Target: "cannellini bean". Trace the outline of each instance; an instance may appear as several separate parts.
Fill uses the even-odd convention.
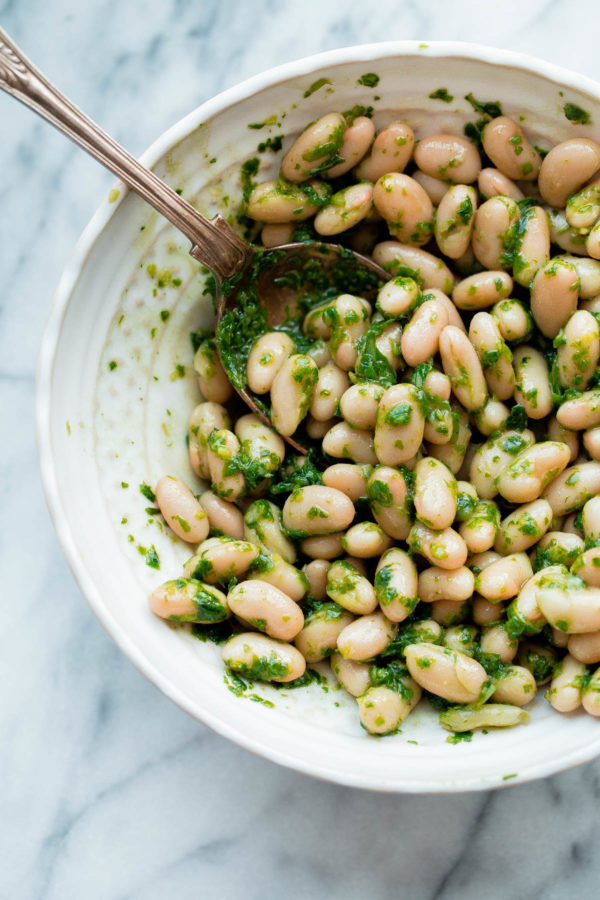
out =
[[[508,197],[496,196],[484,202],[478,209],[475,218],[472,237],[472,249],[477,260],[487,269],[493,270],[505,268],[508,261],[506,251],[508,240],[509,229],[519,218],[519,208],[515,202]]]
[[[359,116],[344,131],[341,145],[337,151],[337,155],[342,161],[323,172],[325,178],[336,178],[345,173],[362,160],[369,149],[374,137],[375,131],[374,125],[371,119],[365,116]]]
[[[550,688],[546,695],[553,708],[560,712],[571,712],[580,707],[581,703],[582,685],[586,669],[585,664],[567,654],[558,664],[553,675]]]
[[[537,594],[540,583],[550,577],[564,578],[566,570],[561,564],[548,567],[529,578],[521,588],[517,596],[510,605],[508,609],[508,623],[518,626],[516,633],[534,634],[540,632],[546,623],[544,616],[537,602]]]
[[[483,500],[478,502],[474,510],[467,520],[461,523],[459,527],[459,534],[463,539],[470,553],[481,554],[493,546],[496,538],[500,522],[500,514],[496,504],[492,501]]]
[[[373,188],[373,204],[382,217],[387,221],[393,235],[402,242],[418,245],[428,242],[433,230],[433,204],[424,189],[411,177],[399,172],[389,172],[378,179]]]
[[[461,522],[467,520],[475,509],[479,498],[473,485],[468,482],[460,479],[457,483],[457,508],[456,519]]]
[[[525,211],[521,216],[516,234],[513,239],[515,244],[513,258],[513,277],[518,284],[527,287],[540,267],[546,265],[550,258],[550,226],[547,213],[542,207],[536,206]]]
[[[431,369],[425,377],[423,385],[425,392],[431,396],[436,397],[442,400],[449,400],[451,392],[451,384],[448,376],[436,369]]]
[[[271,388],[274,379],[286,359],[293,353],[294,345],[289,335],[281,332],[267,332],[259,337],[253,345],[249,354],[246,368],[248,387],[255,393],[261,395],[268,392]]]
[[[293,240],[294,227],[292,223],[280,223],[264,224],[261,230],[261,241],[264,247],[269,248],[289,243]]]
[[[590,457],[594,460],[600,460],[600,427],[594,427],[587,430],[583,433],[583,444]]]
[[[308,436],[314,440],[322,440],[330,429],[338,422],[338,419],[332,418],[325,421],[316,420],[309,412],[306,417],[305,422],[305,429]]]
[[[442,642],[444,646],[456,651],[461,652],[472,658],[475,654],[476,648],[477,630],[474,626],[466,625],[454,625],[446,629],[443,636]]]
[[[216,493],[221,497],[230,501],[235,501],[246,492],[246,484],[243,474],[232,467],[232,462],[240,451],[240,442],[234,433],[226,429],[212,431],[208,437],[207,460],[211,483]]]
[[[550,565],[561,565],[570,566],[585,548],[584,541],[577,535],[562,531],[547,531],[536,546],[532,561],[535,571],[540,570]]]
[[[398,121],[392,123],[380,131],[374,141],[371,151],[355,169],[354,174],[360,180],[375,182],[386,173],[403,171],[411,157],[414,145],[414,135],[412,129],[404,123]]]
[[[483,130],[482,139],[485,152],[502,173],[509,179],[531,181],[537,179],[542,161],[540,154],[531,144],[526,137],[521,127],[513,120],[505,116],[498,116],[488,123]]]
[[[413,612],[419,600],[418,591],[418,580],[416,567],[410,556],[403,550],[396,548],[385,553],[378,564],[374,582],[376,598],[387,619],[393,622],[400,622]]]
[[[366,323],[371,314],[371,306],[368,301],[350,294],[342,294],[334,299],[315,307],[305,315],[302,328],[305,335],[311,338],[317,338],[330,339],[334,330],[340,326],[350,327],[362,323]]]
[[[584,138],[573,138],[562,142],[552,148],[542,162],[539,173],[538,186],[543,199],[552,206],[559,209],[564,208],[569,197],[578,191],[600,167],[600,145],[592,140]]]
[[[565,254],[561,257],[567,262],[574,266],[580,281],[579,297],[583,300],[590,300],[600,294],[600,261],[580,256],[572,256]],[[582,303],[579,308],[585,308]]]
[[[453,302],[459,309],[470,310],[482,309],[495,305],[499,299],[508,297],[512,291],[513,281],[510,275],[506,272],[498,270],[475,273],[469,276],[458,283],[452,293]]]
[[[572,228],[579,230],[589,230],[600,217],[600,179],[596,178],[579,191],[568,198],[565,211],[566,218]]]
[[[564,428],[558,421],[556,416],[551,416],[547,421],[547,436],[549,440],[562,442],[568,445],[570,452],[570,462],[573,462],[579,456],[579,439],[577,433]]]
[[[369,673],[369,665],[351,660],[345,660],[338,652],[334,652],[331,657],[330,661],[332,670],[339,683],[353,696],[358,698],[366,692],[371,685]]]
[[[600,424],[600,390],[591,390],[583,393],[579,397],[563,402],[556,414],[558,422],[564,427],[575,431],[594,428]]]
[[[423,439],[424,419],[416,390],[411,384],[397,384],[388,388],[381,398],[377,413],[374,441],[374,450],[379,462],[385,465],[397,466],[407,462],[417,453]]]
[[[294,644],[308,663],[316,663],[331,655],[335,651],[339,635],[355,620],[351,613],[338,609],[334,604],[328,604],[326,608],[311,613],[305,620],[304,626],[294,640]]]
[[[477,312],[471,321],[469,328],[469,338],[477,353],[490,392],[500,400],[505,400],[512,396],[514,390],[515,378],[512,362],[512,354],[504,340],[493,316],[484,312]]]
[[[219,582],[226,583],[232,578],[237,578],[247,572],[259,555],[259,548],[249,542],[241,540],[233,540],[229,538],[214,538],[205,541],[199,545],[195,555],[184,564],[184,571],[186,576],[202,580],[212,584]]]
[[[538,685],[546,684],[551,680],[553,671],[558,659],[558,655],[553,645],[544,645],[530,641],[521,641],[519,645],[518,654],[517,658],[520,664],[531,671]]]
[[[546,337],[554,338],[565,324],[577,307],[579,287],[579,279],[575,267],[560,257],[556,257],[538,270],[533,280],[531,290],[531,311],[537,326]]]
[[[435,220],[434,233],[436,241],[441,252],[446,256],[453,259],[457,259],[463,256],[469,246],[473,230],[474,218],[477,207],[477,195],[474,188],[459,184],[451,187],[440,201]]]
[[[471,436],[471,431],[468,417],[462,409],[453,408],[453,415],[458,421],[458,428],[453,433],[449,442],[442,445],[427,444],[427,453],[442,462],[449,468],[452,473],[456,475],[461,468],[466,454]]]
[[[208,536],[209,528],[209,520],[203,508],[187,485],[182,481],[172,476],[163,476],[155,487],[156,501],[165,520],[174,533],[181,539],[189,543],[197,543],[203,540]]]
[[[485,406],[474,415],[476,425],[480,432],[485,435],[490,435],[504,429],[506,425],[510,412],[509,408],[501,401],[488,398]]]
[[[307,592],[308,584],[304,574],[278,554],[273,552],[256,561],[256,567],[246,576],[250,580],[260,580],[274,586],[295,601],[300,602]]]
[[[397,730],[400,724],[404,721],[421,698],[421,689],[412,678],[406,677],[402,682],[401,693],[384,685],[370,687],[363,695],[357,698],[360,721],[363,726],[369,733],[382,735],[392,733]]]
[[[314,536],[305,538],[301,543],[301,549],[303,554],[314,559],[322,559],[331,560],[340,556],[343,552],[341,540],[341,534],[338,534]]]
[[[328,344],[322,339],[317,339],[306,351],[306,355],[312,359],[321,370],[331,359],[329,352]]]
[[[425,290],[437,289],[445,293],[451,292],[455,283],[455,277],[446,264],[436,256],[410,244],[402,244],[397,241],[390,240],[379,243],[374,247],[372,255],[375,262],[394,273],[394,266],[401,266],[411,268],[423,281],[423,286]]]
[[[523,666],[514,665],[509,667],[497,684],[494,693],[494,699],[502,703],[508,703],[519,707],[527,705],[535,698],[537,691],[537,685],[531,672]]]
[[[475,588],[482,596],[491,601],[504,601],[515,597],[519,592],[522,586],[533,574],[530,560],[525,553],[514,553],[486,567],[475,579]]]
[[[436,354],[438,350],[440,334],[449,322],[448,312],[444,304],[434,298],[426,301],[416,309],[402,334],[401,345],[402,354],[406,362],[411,366],[415,366],[425,361]]]
[[[443,463],[431,457],[425,457],[417,463],[414,470],[415,478],[415,490],[414,501],[417,518],[430,528],[440,530],[450,526],[456,517],[457,503],[457,487],[456,480]]]
[[[448,189],[447,183],[441,179],[432,177],[417,169],[412,176],[423,188],[430,198],[434,206],[438,206],[441,201],[446,194]]]
[[[322,601],[326,599],[326,586],[327,572],[330,564],[329,560],[323,559],[313,559],[311,562],[304,565],[302,570],[308,582],[308,595],[318,601]]]
[[[158,617],[177,622],[195,622],[207,624],[223,621],[230,615],[226,597],[221,591],[196,579],[183,578],[166,582],[154,590],[149,597],[150,608]]]
[[[560,442],[547,441],[537,443],[520,452],[514,460],[502,469],[495,479],[496,486],[503,497],[511,503],[527,503],[538,498],[543,491],[555,514],[557,513],[552,501],[543,489],[564,470],[569,460],[570,454],[568,446]]]
[[[224,500],[211,491],[205,491],[200,497],[200,504],[207,515],[211,531],[216,531],[235,539],[244,539],[244,519],[242,513],[235,505]]]
[[[547,576],[540,581],[536,594],[537,603],[546,620],[553,626],[568,634],[596,632],[600,629],[600,589],[588,587],[578,576]]]
[[[319,370],[310,408],[310,413],[318,422],[329,422],[337,413],[338,405],[343,394],[349,388],[350,384],[347,373],[331,361]]]
[[[499,658],[502,663],[510,663],[515,658],[518,647],[518,642],[509,636],[505,626],[501,624],[497,624],[491,626],[485,630],[481,637],[480,646],[482,652],[493,654]]]
[[[374,612],[377,605],[377,600],[374,588],[366,578],[358,572],[354,566],[342,560],[336,560],[330,567],[327,573],[327,595],[345,609],[357,615],[366,615]]]
[[[498,169],[490,168],[483,168],[478,177],[478,188],[485,199],[489,199],[494,196],[501,195],[508,197],[516,202],[524,199],[524,194],[518,186]]]
[[[448,314],[449,324],[458,328],[465,333],[467,332],[466,327],[456,306],[453,301],[443,292],[435,288],[431,288],[427,290],[427,295],[428,299],[433,299],[437,300],[444,305]]]
[[[482,407],[487,397],[487,387],[479,359],[475,350],[465,334],[453,326],[447,325],[440,334],[439,345],[440,353],[444,370],[450,379],[453,392],[458,400],[466,410],[474,411]]]
[[[338,637],[337,644],[338,651],[344,659],[351,659],[359,662],[373,658],[383,651],[389,642],[395,638],[398,629],[398,625],[388,620],[383,613],[379,611],[369,615],[362,616],[345,627]]]
[[[303,181],[330,168],[339,164],[338,152],[343,145],[346,123],[342,115],[336,111],[325,115],[309,125],[295,141],[285,155],[281,165],[281,174],[290,181],[297,182]]]
[[[431,613],[433,619],[446,629],[467,621],[470,616],[470,603],[463,601],[440,600],[434,602],[430,605]]]
[[[516,455],[533,445],[535,439],[533,433],[527,429],[522,432],[510,430],[495,438],[491,438],[477,449],[472,459],[469,471],[469,478],[476,490],[479,497],[488,500],[493,498],[499,492],[495,482],[502,470],[513,461]]]
[[[342,546],[346,552],[360,559],[365,559],[379,556],[393,544],[393,540],[377,524],[367,521],[358,523],[350,528],[342,537]]]
[[[591,547],[580,554],[574,561],[571,567],[571,571],[585,581],[588,586],[593,587],[600,587],[600,547]],[[583,551],[583,547],[579,548]]]
[[[212,339],[206,339],[200,345],[194,356],[194,369],[197,374],[200,391],[206,400],[218,403],[224,403],[233,395],[233,388],[218,357],[216,342]]]
[[[418,596],[421,601],[430,603],[442,600],[450,600],[454,602],[463,602],[472,596],[474,587],[474,576],[470,569],[462,566],[454,570],[441,569],[436,565],[423,570],[419,575],[418,584]]]
[[[340,412],[344,419],[351,427],[361,430],[374,430],[376,421],[377,408],[385,389],[380,385],[374,382],[367,382],[359,384],[355,384],[346,389],[340,399]]]
[[[566,218],[564,209],[558,209],[547,206],[545,207],[550,222],[551,242],[557,245],[568,254],[580,256],[587,256],[587,251],[585,246],[586,234],[582,234],[571,228]]]
[[[600,544],[600,496],[593,496],[584,505],[582,511],[582,525],[585,538],[589,545],[596,546]]]
[[[303,221],[311,217],[316,213],[318,208],[313,201],[316,195],[320,202],[327,198],[330,190],[328,186],[317,180],[307,182],[311,192],[305,190],[303,185],[292,183],[283,179],[275,181],[268,181],[258,184],[249,195],[247,206],[247,215],[253,220],[269,224],[284,224]]]
[[[265,499],[258,499],[249,506],[243,518],[245,540],[255,544],[267,552],[278,554],[289,563],[294,563],[296,559],[296,551],[294,545],[283,533],[282,526],[281,511],[276,505]]]
[[[553,514],[551,505],[544,499],[539,499],[530,503],[520,506],[503,519],[494,546],[495,550],[501,554],[521,552],[534,545],[548,530],[551,524]]]
[[[318,368],[314,361],[308,356],[301,354],[295,354],[286,359],[273,380],[271,391],[272,421],[275,428],[281,435],[288,436],[293,434],[310,407],[318,377]]]
[[[305,659],[297,649],[289,644],[274,640],[261,633],[246,632],[231,637],[223,647],[222,656],[227,667],[243,676],[262,681],[290,682],[302,676],[306,668]]]
[[[332,457],[352,460],[356,463],[361,464],[374,465],[378,459],[374,446],[374,437],[371,431],[355,429],[345,422],[339,422],[330,428],[323,438],[322,446],[323,452]]]
[[[285,641],[291,641],[301,630],[304,623],[304,617],[298,605],[288,596],[272,585],[260,580],[238,582],[227,594],[227,601],[231,611],[258,630],[266,633],[270,636]]]
[[[568,650],[570,655],[576,660],[586,665],[593,664],[600,662],[600,631],[583,634],[573,634],[568,636]]]
[[[512,299],[497,302],[492,309],[492,314],[497,322],[500,333],[505,341],[519,341],[528,337],[533,329],[533,320],[531,314],[520,301]]]
[[[500,622],[504,613],[504,608],[502,604],[493,603],[481,597],[475,595],[473,600],[472,611],[472,616],[473,620],[477,625],[486,626]]]
[[[192,467],[196,474],[205,479],[210,478],[207,457],[208,438],[213,430],[229,429],[231,425],[231,419],[226,409],[220,404],[208,400],[196,406],[191,415],[188,426],[189,457]]]
[[[481,161],[478,151],[471,142],[464,138],[449,134],[435,134],[422,139],[416,144],[414,152],[414,160],[419,169],[428,175],[459,184],[470,184],[476,181],[481,169]]]
[[[596,717],[600,716],[600,669],[597,669],[591,678],[584,690],[582,696],[582,703],[583,707],[587,713]]]
[[[409,644],[405,649],[406,664],[412,677],[423,688],[453,703],[471,703],[476,702],[487,679],[486,671],[478,662],[461,653],[429,643]]]
[[[281,465],[285,456],[285,445],[281,437],[271,428],[264,424],[260,418],[252,413],[239,417],[235,425],[235,433],[240,442],[242,451],[249,459],[257,464],[265,476],[272,475]]]
[[[428,559],[430,563],[444,569],[457,569],[465,563],[468,554],[467,547],[462,537],[452,527],[437,531],[429,528],[422,523],[417,521],[413,525],[407,539],[411,549]]]
[[[593,461],[579,464],[566,469],[551,482],[544,490],[543,497],[549,502],[555,516],[561,516],[580,508],[588,500],[600,492],[600,463]]]
[[[411,522],[409,508],[410,492],[404,474],[395,468],[384,466],[376,466],[370,476],[367,485],[367,494],[372,512],[376,520],[382,529],[393,538],[397,540],[405,540],[411,528]]]
[[[588,254],[595,260],[600,260],[600,219],[591,230],[586,239],[585,246]]]
[[[458,732],[470,731],[475,728],[510,727],[529,723],[529,714],[518,707],[504,703],[488,703],[477,709],[448,709],[440,714],[440,724],[449,731]]]
[[[500,554],[492,550],[484,551],[472,554],[468,557],[467,564],[475,574],[477,574],[492,563],[502,558]]]
[[[513,365],[516,381],[514,393],[515,400],[524,407],[528,417],[534,419],[540,419],[546,417],[553,409],[552,391],[550,386],[548,366],[542,353],[529,345],[521,345],[515,349],[513,356]]]
[[[402,327],[400,323],[396,322],[391,322],[385,326],[375,338],[375,345],[377,349],[387,360],[395,371],[402,365],[402,359],[400,347],[400,343],[402,332]]]
[[[330,466],[322,472],[323,485],[341,490],[354,504],[360,499],[366,498],[368,480],[373,470],[371,466],[347,463],[338,463]]]
[[[417,282],[412,278],[404,276],[398,276],[385,283],[379,291],[377,299],[377,306],[386,316],[403,316],[413,309],[419,297],[419,288]]]
[[[334,194],[328,203],[319,210],[314,220],[314,228],[317,233],[326,236],[333,235],[341,233],[356,225],[368,215],[372,207],[373,195],[373,187],[367,183],[360,183],[342,189]]]
[[[357,344],[359,339],[368,327],[368,318],[363,300],[348,294],[339,296],[334,306],[328,307],[323,316],[328,323],[335,323],[329,342],[329,352],[334,362],[345,371],[354,368],[357,358]]]
[[[288,534],[301,538],[313,535],[327,535],[345,530],[353,520],[355,513],[354,505],[350,499],[340,491],[323,485],[310,485],[294,490],[287,498],[283,507],[282,516],[283,525]]]

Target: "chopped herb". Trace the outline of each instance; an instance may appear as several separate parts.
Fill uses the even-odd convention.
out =
[[[438,99],[446,103],[449,103],[453,102],[454,98],[447,90],[447,89],[443,87],[437,89],[428,95],[430,99]]]
[[[493,118],[498,117],[503,115],[502,107],[499,101],[485,102],[478,101],[474,98],[472,93],[465,95],[465,99],[471,104],[475,112]]]
[[[154,503],[156,500],[156,496],[152,488],[146,483],[144,482],[139,485],[139,490],[142,495],[151,502]]]
[[[108,367],[110,371],[113,371],[117,366],[118,365],[116,361],[112,360],[108,363]]]
[[[374,88],[379,84],[380,78],[377,74],[373,73],[366,73],[359,77],[357,83],[367,87]]]
[[[158,554],[154,545],[150,545],[152,546],[146,551],[145,556],[145,561],[148,566],[155,569],[160,569],[160,560]]]
[[[311,84],[309,88],[304,91],[303,96],[305,98],[307,98],[317,91],[323,86],[332,84],[331,80],[325,77],[318,79]]]
[[[591,123],[591,118],[589,113],[576,104],[570,103],[566,103],[563,107],[564,114],[568,120],[576,124],[581,124],[583,125]]]

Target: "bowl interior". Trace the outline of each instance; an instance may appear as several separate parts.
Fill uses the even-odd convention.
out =
[[[84,234],[59,286],[41,354],[38,402],[41,465],[50,506],[66,554],[85,595],[107,630],[138,667],[180,706],[227,737],[274,760],[312,774],[353,785],[391,791],[444,791],[486,788],[548,774],[599,754],[600,738],[596,721],[584,715],[558,716],[540,696],[531,706],[532,722],[526,727],[475,736],[471,743],[449,744],[434,712],[418,709],[396,737],[379,740],[368,737],[359,727],[354,701],[331,683],[294,691],[261,686],[237,697],[225,681],[219,648],[157,620],[148,609],[147,594],[154,586],[178,574],[189,552],[164,531],[138,487],[171,472],[200,487],[187,461],[185,438],[188,414],[200,399],[192,367],[191,332],[211,327],[212,307],[204,276],[187,253],[187,241],[143,202],[122,189],[118,198],[104,204]],[[356,104],[373,107],[377,127],[399,116],[409,123],[419,137],[437,130],[461,133],[464,123],[478,118],[465,96],[471,93],[480,101],[500,101],[505,112],[520,121],[534,142],[547,146],[572,134],[575,128],[564,115],[564,103],[576,103],[591,113],[591,124],[576,127],[577,134],[600,138],[600,95],[592,82],[508,53],[459,45],[418,45],[413,43],[354,48],[295,63],[247,82],[206,104],[165,134],[145,156],[145,161],[205,214],[221,213],[235,219],[242,187],[240,165],[250,157],[260,158],[259,181],[276,174],[276,156],[269,150],[256,149],[268,136],[284,135],[284,149],[307,122],[330,110],[348,110]],[[376,88],[365,87],[357,80],[368,71],[380,76]],[[160,571],[146,565],[147,551],[154,546],[160,559]],[[428,97],[441,86],[455,98],[449,104]]]

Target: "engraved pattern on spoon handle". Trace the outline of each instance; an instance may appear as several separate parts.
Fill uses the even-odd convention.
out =
[[[192,241],[191,255],[210,269],[220,279],[226,278],[241,270],[251,257],[253,250],[240,239],[220,215],[209,221],[159,178],[131,155],[72,103],[38,71],[13,42],[4,30],[0,28],[0,87],[40,115],[93,156],[162,214]]]

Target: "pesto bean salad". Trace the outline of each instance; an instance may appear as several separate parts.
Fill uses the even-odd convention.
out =
[[[375,285],[353,275],[351,262],[332,279],[315,269],[297,274],[306,289],[282,326],[270,328],[250,288],[236,311],[225,314],[218,334],[199,337],[194,363],[203,399],[191,413],[187,443],[192,470],[211,487],[197,496],[182,480],[167,475],[156,485],[156,502],[170,529],[194,549],[180,576],[156,589],[149,598],[153,613],[221,643],[224,664],[237,685],[262,681],[294,688],[311,682],[329,661],[332,674],[357,703],[359,723],[372,735],[394,734],[423,697],[437,710],[444,729],[469,736],[473,729],[514,726],[528,722],[527,706],[541,690],[557,712],[600,712],[600,143],[578,136],[575,117],[572,137],[548,150],[533,145],[519,123],[504,115],[499,104],[472,102],[481,118],[458,134],[430,134],[417,141],[409,125],[399,119],[376,131],[369,110],[333,111],[310,124],[283,154],[280,140],[269,149],[282,154],[278,179],[255,184],[253,160],[244,164],[242,220],[265,248],[296,241],[338,241],[371,257],[389,272],[389,281]],[[273,427],[241,409],[231,384],[251,390]],[[294,436],[311,451],[300,457],[281,438]]]

